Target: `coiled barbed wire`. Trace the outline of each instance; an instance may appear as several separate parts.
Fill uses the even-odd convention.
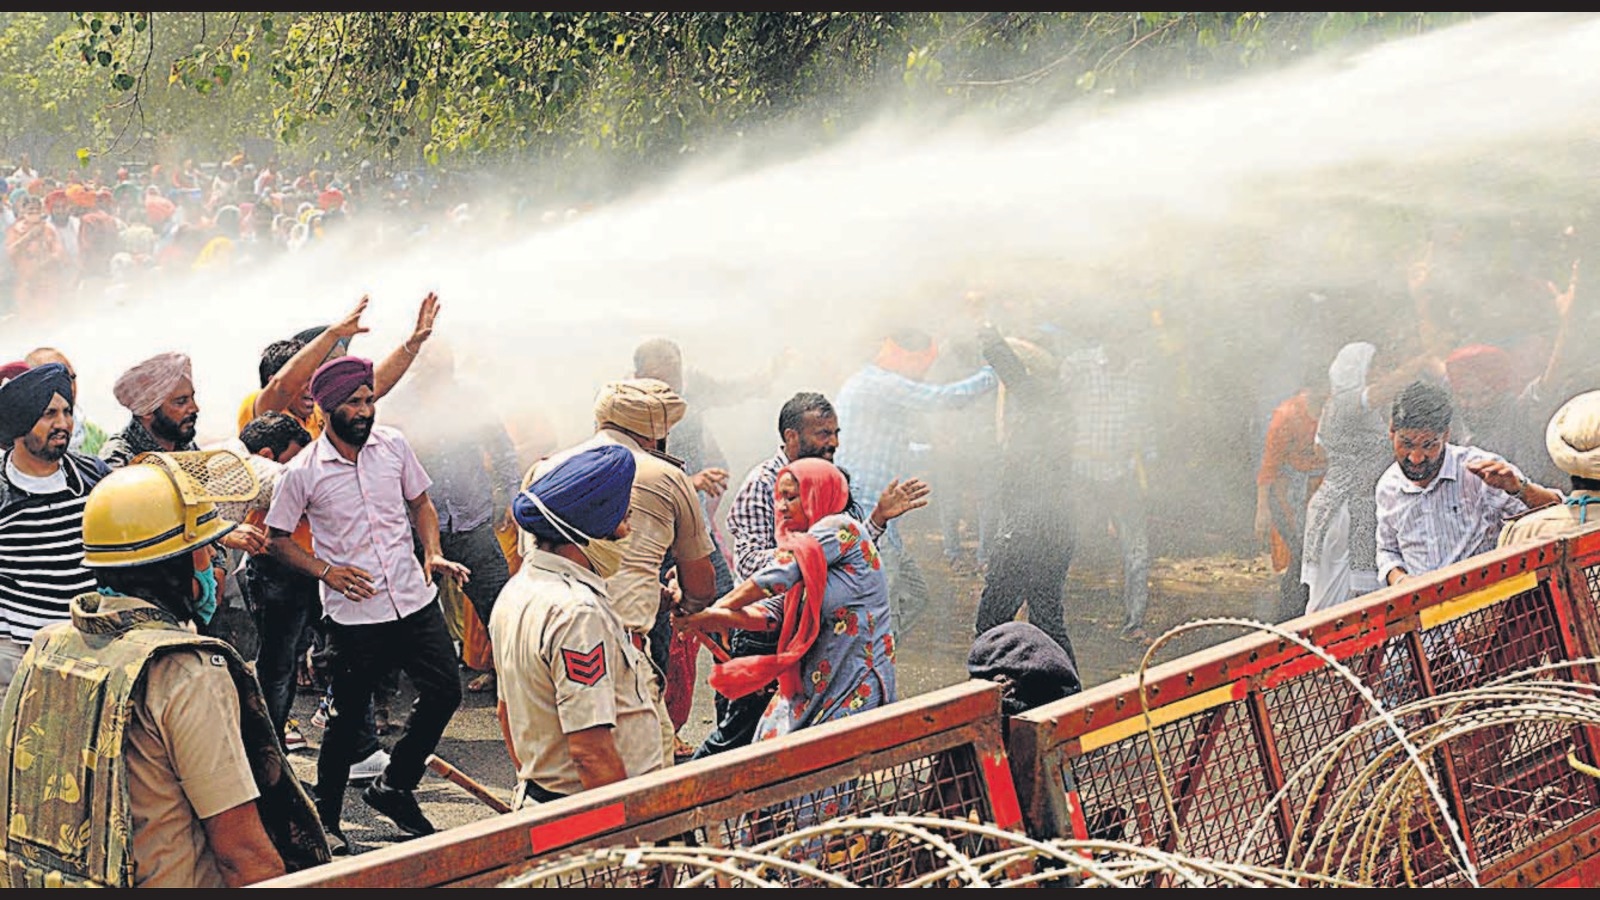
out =
[[[1356,881],[1281,868],[1197,858],[1130,843],[1104,840],[1038,840],[988,824],[934,816],[872,815],[843,818],[815,825],[745,848],[641,845],[627,848],[602,848],[552,859],[501,883],[501,887],[565,887],[598,871],[672,869],[672,887],[761,887],[786,886],[785,875],[815,881],[809,886],[870,887],[890,872],[875,871],[873,883],[860,884],[792,857],[822,838],[860,839],[879,835],[909,858],[921,854],[939,863],[894,883],[901,888],[952,887],[1013,888],[1044,885],[1135,888],[1163,884],[1199,887],[1360,887]],[[959,849],[975,842],[992,849],[974,855]]]
[[[1513,741],[1519,728],[1556,725],[1600,727],[1600,685],[1556,679],[1554,673],[1600,668],[1600,659],[1584,658],[1538,664],[1478,686],[1413,699],[1390,708],[1361,678],[1319,646],[1279,626],[1244,619],[1214,618],[1188,622],[1167,631],[1148,648],[1137,672],[1144,728],[1174,839],[1173,852],[1115,840],[1038,840],[974,820],[912,815],[849,816],[804,827],[748,847],[648,845],[596,849],[543,862],[502,884],[511,887],[563,886],[596,878],[615,880],[619,872],[654,872],[655,881],[681,887],[794,886],[1008,887],[1059,885],[1111,887],[1192,886],[1220,887],[1375,886],[1383,861],[1397,859],[1404,883],[1416,886],[1422,877],[1411,842],[1394,837],[1423,831],[1433,836],[1444,857],[1475,887],[1479,873],[1465,846],[1461,827],[1435,773],[1439,753],[1474,735],[1508,728]],[[1268,632],[1315,655],[1352,688],[1373,714],[1315,749],[1259,809],[1228,860],[1186,855],[1169,773],[1157,743],[1146,688],[1146,674],[1156,649],[1184,632],[1217,626]],[[1282,848],[1280,866],[1243,862],[1256,848],[1279,807],[1298,790],[1304,794]],[[852,865],[853,853],[829,857],[819,846],[868,846],[874,840],[895,853],[876,856],[900,861],[876,867]],[[1566,760],[1575,771],[1600,778],[1600,770],[1567,751]],[[1533,797],[1524,819],[1534,816],[1555,791],[1548,785]],[[1348,762],[1359,754],[1363,760],[1352,773]],[[868,874],[852,876],[837,870],[862,869]],[[1346,782],[1332,789],[1340,773]]]

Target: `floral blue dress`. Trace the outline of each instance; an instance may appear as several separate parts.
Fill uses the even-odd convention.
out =
[[[775,693],[757,727],[755,740],[764,740],[891,703],[897,699],[894,660],[895,651],[886,578],[878,552],[859,521],[842,513],[820,519],[808,531],[820,543],[828,563],[827,587],[822,602],[818,637],[801,661],[801,686],[797,694]],[[801,579],[798,561],[780,548],[774,562],[753,577],[769,597],[754,604],[775,619],[782,619],[785,592]]]

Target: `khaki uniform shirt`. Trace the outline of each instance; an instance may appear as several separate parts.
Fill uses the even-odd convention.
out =
[[[208,653],[188,649],[171,652],[151,662],[143,689],[135,693],[132,717],[124,737],[131,806],[134,818],[134,856],[139,887],[226,887],[225,883],[201,822],[259,797],[259,792],[240,738],[240,703],[226,660]]]
[[[1588,491],[1573,491],[1568,495],[1575,498],[1588,497],[1595,501],[1589,505],[1586,520],[1583,515],[1584,507],[1576,505],[1555,504],[1526,512],[1509,520],[1502,529],[1497,546],[1502,548],[1518,544],[1537,542],[1551,538],[1565,536],[1600,525],[1600,492]]]
[[[629,522],[632,532],[624,542],[624,555],[619,571],[607,581],[611,605],[629,631],[643,636],[651,630],[660,607],[660,568],[669,549],[676,560],[687,561],[708,557],[714,550],[709,528],[692,481],[682,468],[640,447],[629,435],[611,429],[600,429],[593,438],[536,464],[524,480],[524,487],[569,456],[593,447],[616,443],[633,451],[637,467],[632,491]],[[532,536],[524,534],[520,545],[526,551],[532,547]]]
[[[645,655],[632,643],[619,618],[608,606],[605,583],[597,575],[559,556],[535,548],[496,599],[489,624],[500,701],[505,702],[509,734],[521,765],[518,776],[550,792],[568,795],[584,790],[564,735],[597,726],[608,726],[630,778],[662,768],[662,731],[665,712],[652,692],[653,671]]]

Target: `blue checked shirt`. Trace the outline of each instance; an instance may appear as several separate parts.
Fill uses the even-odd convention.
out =
[[[890,481],[908,476],[911,463],[911,443],[923,432],[925,413],[959,408],[994,390],[1000,384],[992,367],[984,366],[967,379],[940,385],[915,380],[870,364],[846,380],[835,403],[840,425],[840,445],[835,462],[849,473],[851,494],[868,514]],[[897,548],[901,545],[896,527],[890,522],[881,542]]]
[[[1402,473],[1398,464],[1391,464],[1379,480],[1375,494],[1377,509],[1377,563],[1380,584],[1386,584],[1390,572],[1398,567],[1413,575],[1430,572],[1494,548],[1505,520],[1528,509],[1522,499],[1494,488],[1464,468],[1469,461],[1503,458],[1475,447],[1447,444],[1441,469],[1429,486],[1419,487]]]
[[[1121,371],[1113,370],[1103,351],[1093,350],[1069,355],[1062,368],[1074,421],[1072,459],[1073,475],[1101,483],[1128,476],[1140,460],[1153,458],[1155,447],[1150,412],[1149,383],[1142,362],[1136,361]]]

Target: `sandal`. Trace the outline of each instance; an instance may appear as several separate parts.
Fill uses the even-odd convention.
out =
[[[482,693],[494,690],[496,686],[496,677],[494,671],[488,671],[480,674],[469,681],[467,685],[467,691],[474,693]]]

